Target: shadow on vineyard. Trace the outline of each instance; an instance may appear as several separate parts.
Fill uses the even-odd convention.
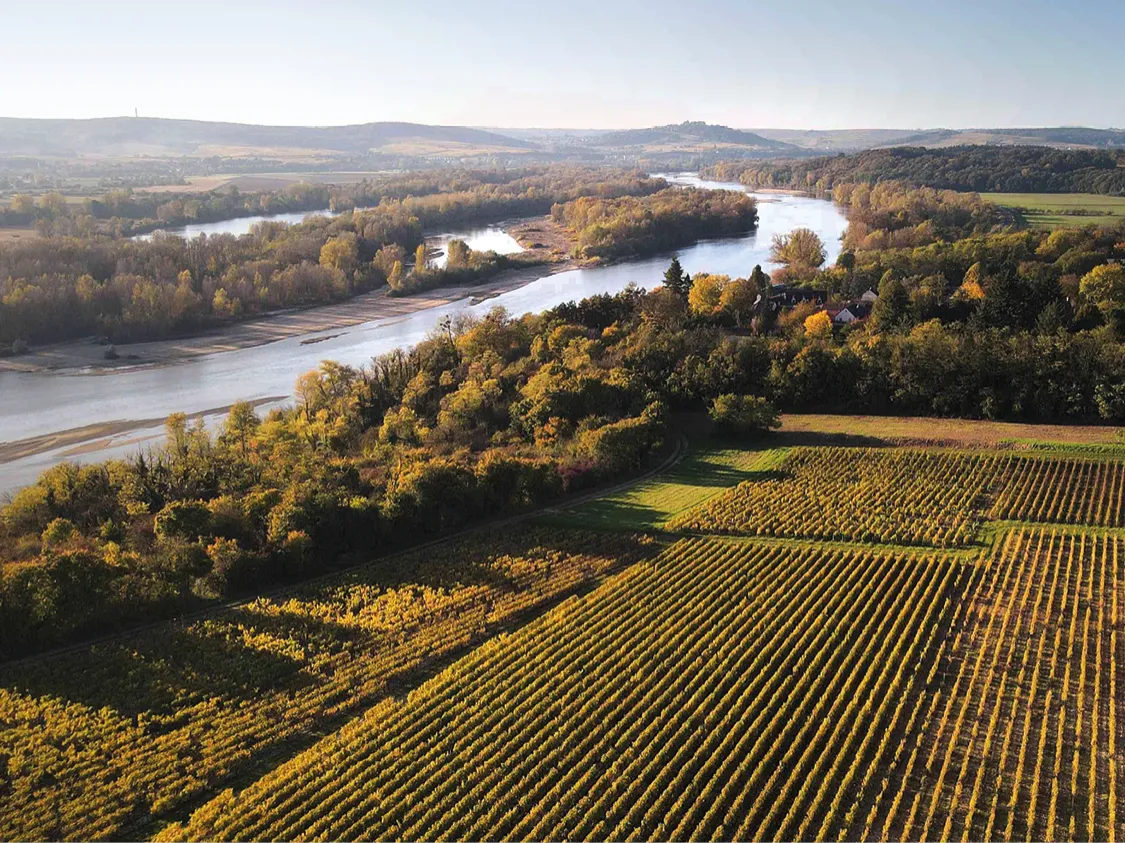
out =
[[[187,702],[216,697],[233,702],[253,700],[265,686],[291,695],[318,681],[302,669],[305,665],[298,652],[258,648],[235,633],[238,628],[250,630],[255,638],[280,640],[296,632],[292,625],[240,611],[231,614],[228,626],[205,624],[132,640],[126,647],[110,644],[86,651],[80,667],[67,658],[65,670],[51,661],[33,663],[12,677],[0,675],[0,687],[35,697],[49,697],[70,703],[79,703],[95,710],[107,708],[127,717],[151,735],[174,729],[177,710]],[[361,632],[310,621],[303,633],[323,649],[341,649],[349,639],[352,646],[360,645]]]
[[[770,434],[769,443],[770,448],[813,447],[821,446],[863,448],[892,448],[896,444],[881,437],[862,434],[797,430],[782,430]]]
[[[171,819],[182,819],[223,784],[250,783],[369,708],[422,684],[493,635],[521,627],[572,596],[586,593],[606,576],[658,553],[661,544],[650,537],[509,526],[505,529],[480,530],[180,624],[165,624],[44,658],[9,664],[0,671],[0,710],[11,715],[0,732],[0,756],[10,759],[0,777],[0,839],[56,838],[141,839]]]

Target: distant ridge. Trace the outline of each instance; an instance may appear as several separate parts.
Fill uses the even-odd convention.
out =
[[[921,146],[938,148],[954,146],[979,145],[1026,145],[1068,148],[1108,148],[1125,147],[1125,131],[1117,129],[1098,129],[1086,127],[1030,127],[1026,128],[991,128],[902,130],[894,129],[798,130],[764,128],[748,130],[763,137],[793,144],[806,150],[816,150],[824,152],[849,151],[892,146]]]
[[[916,145],[936,147],[974,145],[1039,145],[1061,147],[1104,148],[1125,147],[1125,132],[1111,129],[1099,129],[1084,127],[1029,127],[1025,128],[992,128],[953,130],[934,130],[898,140],[895,145]]]
[[[640,166],[697,166],[728,158],[800,157],[896,146],[944,147],[986,145],[1105,149],[1125,146],[1125,130],[1072,127],[944,129],[860,129],[838,130],[740,129],[694,121],[628,130],[511,129],[432,125],[403,122],[377,122],[340,126],[277,126],[129,116],[87,119],[37,119],[0,117],[0,156],[75,158],[250,158],[302,160],[314,164],[334,158],[396,166],[407,160],[412,167],[434,159],[455,162],[487,159],[504,162],[575,160],[590,162],[631,163]]]
[[[408,141],[502,149],[511,151],[534,149],[535,145],[526,141],[487,131],[455,126],[433,126],[401,122],[381,122],[331,127],[275,126],[158,118],[117,117],[86,119],[33,119],[0,117],[0,154],[37,155],[194,155],[221,154],[223,149],[304,150],[322,150],[333,153],[360,154]]]

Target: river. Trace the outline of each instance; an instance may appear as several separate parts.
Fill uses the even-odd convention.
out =
[[[595,268],[571,270],[544,277],[473,306],[468,299],[394,318],[378,320],[349,328],[292,337],[266,345],[209,355],[174,366],[117,370],[103,374],[39,374],[0,371],[0,441],[13,441],[93,424],[125,420],[162,418],[173,412],[195,413],[226,406],[236,401],[291,395],[296,378],[328,358],[354,366],[368,362],[372,357],[422,340],[444,316],[462,312],[481,314],[498,305],[517,316],[600,293],[616,293],[632,282],[648,288],[658,285],[672,253]],[[772,236],[804,226],[817,232],[826,245],[829,264],[836,259],[847,220],[830,201],[785,194],[754,195],[759,199],[759,227],[750,235],[701,242],[675,251],[686,271],[693,274],[702,271],[746,277],[757,263],[770,271],[769,248]],[[93,461],[127,453],[159,437],[158,426],[98,441],[76,452],[63,448],[0,465],[0,494],[28,484],[44,469],[66,459]],[[703,181],[688,174],[665,177],[679,185],[744,191],[740,185]],[[310,344],[306,341],[322,336],[330,338]],[[461,234],[472,241],[471,232]]]
[[[163,233],[190,239],[202,235],[228,234],[241,236],[249,233],[255,224],[266,221],[294,224],[302,222],[309,216],[338,216],[337,212],[324,209],[320,210],[249,216],[213,222],[192,224],[158,230]],[[474,251],[494,251],[500,254],[513,254],[522,251],[522,247],[508,233],[505,227],[498,225],[484,225],[465,230],[427,237],[428,248],[439,250],[432,262],[439,267],[444,266],[446,259],[446,247],[452,239],[462,239]],[[157,231],[137,236],[133,239],[144,240],[151,239]]]
[[[156,233],[160,232],[189,239],[205,234],[209,235],[228,234],[239,236],[250,233],[253,226],[259,222],[270,221],[292,224],[301,223],[307,216],[336,216],[337,212],[324,209],[318,210],[256,215],[205,223],[196,223],[171,227],[140,235],[136,235],[134,239],[143,240],[151,239]]]

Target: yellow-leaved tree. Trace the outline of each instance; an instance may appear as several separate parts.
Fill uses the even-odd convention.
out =
[[[806,335],[813,338],[826,338],[832,335],[832,320],[828,313],[822,310],[807,317],[804,321],[804,327]]]

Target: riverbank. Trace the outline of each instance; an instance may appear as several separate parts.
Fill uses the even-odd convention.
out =
[[[359,295],[344,302],[273,313],[234,323],[197,336],[117,345],[118,360],[106,360],[104,347],[89,339],[39,347],[17,357],[0,358],[0,370],[33,373],[102,374],[130,368],[172,365],[202,356],[258,346],[297,336],[339,330],[377,320],[397,318],[464,299],[481,300],[497,296],[549,275],[577,268],[583,264],[559,253],[557,238],[549,237],[540,249],[551,253],[548,262],[506,270],[480,283],[465,286],[441,287],[408,296],[394,297],[384,288]],[[513,225],[510,231],[516,239],[533,240],[529,235],[545,235],[546,224],[538,219]]]
[[[162,438],[165,418],[147,418],[98,423],[9,442],[0,441],[0,465],[57,450],[61,458],[67,459],[98,451],[111,445],[115,446],[138,444]],[[231,408],[231,404],[189,414],[185,417],[191,422],[211,416],[228,414]],[[248,402],[254,409],[286,400],[287,396],[280,395],[263,398]],[[148,435],[133,442],[119,440],[124,435],[153,428],[161,428],[160,432]]]
[[[105,348],[90,340],[63,343],[37,348],[17,357],[0,359],[0,370],[40,373],[86,371],[93,374],[140,366],[168,365],[202,356],[267,344],[290,337],[341,329],[376,320],[399,317],[466,298],[491,297],[517,288],[546,275],[574,268],[575,264],[567,262],[508,270],[482,283],[470,286],[438,288],[407,297],[390,297],[385,288],[360,295],[345,302],[294,311],[285,311],[233,324],[206,334],[186,338],[117,345],[118,360],[105,360]]]

